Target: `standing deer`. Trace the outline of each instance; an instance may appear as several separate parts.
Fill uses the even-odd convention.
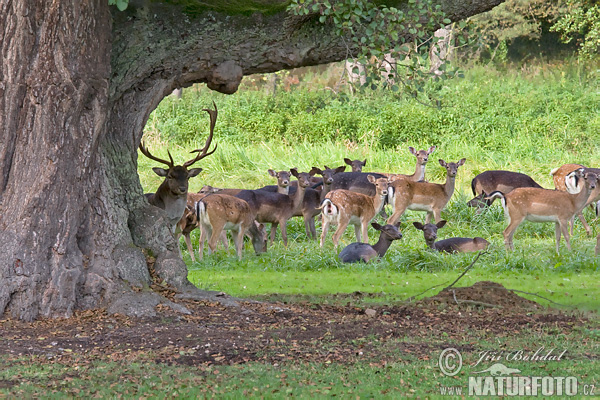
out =
[[[199,253],[200,259],[202,259],[203,247],[206,236],[209,236],[209,252],[215,252],[217,243],[225,229],[232,231],[232,235],[238,259],[241,260],[245,233],[249,233],[255,252],[258,254],[266,251],[266,231],[263,225],[255,222],[255,216],[247,202],[229,195],[216,193],[206,196],[195,204],[196,217],[199,223],[202,227],[202,232],[200,240]]]
[[[516,172],[500,170],[490,170],[478,174],[471,182],[471,189],[475,197],[466,204],[470,207],[479,207],[478,211],[492,204],[493,200],[485,198],[495,191],[499,191],[503,193],[507,193],[518,187],[528,187],[543,188],[539,184],[526,174]]]
[[[323,170],[313,166],[310,172],[314,174],[318,174],[322,176],[322,181],[323,187],[321,191],[320,202],[324,200],[326,195],[331,191],[331,187],[334,181],[334,175],[345,171],[346,166],[340,166],[334,169],[332,169],[325,165]]]
[[[452,162],[448,163],[441,159],[439,161],[440,165],[447,169],[446,183],[440,184],[425,182],[415,182],[405,179],[400,179],[393,181],[390,185],[392,189],[390,202],[392,205],[393,213],[386,222],[389,224],[395,224],[406,210],[423,211],[428,212],[424,221],[428,224],[433,216],[437,224],[441,219],[441,212],[445,207],[450,199],[454,191],[456,175],[459,167],[465,164],[465,157],[456,163]]]
[[[368,196],[364,194],[342,189],[334,190],[328,193],[321,205],[322,219],[322,232],[320,242],[322,248],[331,222],[338,225],[337,229],[333,236],[334,247],[336,248],[342,235],[349,224],[355,225],[355,233],[358,242],[368,242],[368,223],[382,210],[388,191],[388,178],[384,177],[377,178],[373,175],[369,175],[368,179],[376,187],[376,193],[372,196]],[[362,231],[362,241],[361,238],[361,229]]]
[[[151,194],[146,194],[149,203],[164,210],[169,220],[169,226],[172,232],[176,233],[178,223],[184,213],[187,202],[188,182],[190,178],[198,175],[202,170],[202,168],[196,168],[188,169],[192,164],[214,153],[216,149],[216,144],[212,151],[208,151],[212,140],[218,112],[216,105],[213,101],[214,110],[204,109],[210,116],[210,132],[205,144],[204,148],[191,151],[199,153],[194,158],[186,162],[180,166],[175,164],[169,151],[168,150],[169,161],[153,156],[144,145],[140,143],[140,151],[147,157],[153,160],[167,165],[168,169],[154,167],[153,171],[158,175],[165,178],[155,193]]]
[[[394,240],[398,240],[402,238],[402,235],[399,229],[400,224],[382,226],[377,223],[371,223],[372,227],[380,232],[380,234],[378,242],[372,246],[366,243],[356,242],[345,247],[338,256],[341,261],[346,263],[363,262],[367,263],[372,259],[376,257],[383,257]]]
[[[428,247],[436,251],[452,253],[459,252],[471,252],[484,250],[489,246],[489,242],[481,237],[469,238],[457,237],[436,241],[437,237],[437,231],[445,225],[447,221],[446,220],[442,220],[435,224],[428,223],[424,225],[419,222],[412,222],[416,229],[423,231],[425,240]]]
[[[404,178],[414,182],[419,182],[425,180],[425,171],[428,160],[429,155],[436,149],[436,146],[432,146],[427,150],[422,150],[416,151],[414,147],[409,147],[409,152],[416,157],[416,163],[415,172],[410,175],[396,174],[392,174],[389,176],[392,181],[399,178]]]
[[[592,172],[598,176],[600,176],[600,169],[594,168],[587,168],[578,164],[565,164],[558,168],[553,169],[551,173],[556,190],[566,191],[569,193],[574,194],[579,193],[582,189],[582,182],[574,172],[580,168],[583,168],[587,171]],[[600,189],[596,188],[590,195],[586,204],[586,206],[596,202],[596,215],[598,215],[598,209],[600,206]],[[583,215],[583,209],[577,213],[577,214],[588,236],[592,234],[591,229],[584,216]],[[574,217],[570,222],[571,235],[573,234],[574,222]]]
[[[298,180],[298,188],[294,194],[288,195],[283,194],[260,189],[254,190],[241,190],[235,196],[248,202],[251,208],[256,214],[257,221],[263,223],[271,223],[271,243],[274,241],[277,228],[281,224],[282,237],[285,246],[287,246],[287,230],[286,223],[302,206],[306,188],[310,187],[312,175],[309,173],[298,173],[296,169],[292,169],[291,172]],[[227,189],[222,192],[227,192]]]
[[[344,162],[349,166],[352,168],[352,172],[362,172],[362,168],[367,165],[366,164],[367,160],[362,161],[358,160],[352,160],[348,158],[344,158]]]
[[[585,183],[581,191],[575,195],[564,191],[534,188],[517,188],[506,194],[495,192],[489,196],[500,198],[509,224],[503,233],[506,248],[510,251],[514,250],[513,241],[513,235],[520,224],[525,220],[533,222],[555,222],[556,246],[557,254],[559,250],[561,232],[565,238],[567,249],[571,251],[568,224],[571,219],[585,206],[591,192],[597,185],[597,176],[581,168],[575,171],[579,178],[583,178]]]

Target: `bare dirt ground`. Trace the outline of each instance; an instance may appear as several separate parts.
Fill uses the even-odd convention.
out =
[[[151,318],[132,318],[109,314],[104,310],[79,311],[73,318],[46,320],[27,323],[10,319],[0,319],[0,354],[11,357],[38,355],[49,362],[66,361],[76,356],[89,360],[122,361],[144,360],[170,364],[201,365],[226,365],[257,361],[282,364],[289,360],[352,362],[363,352],[382,362],[403,352],[425,359],[433,352],[458,342],[465,343],[465,336],[508,336],[525,332],[543,331],[551,328],[567,334],[576,327],[590,322],[580,315],[550,311],[505,289],[501,285],[491,282],[480,282],[471,287],[447,289],[430,298],[404,305],[365,308],[309,304],[291,304],[256,302],[241,302],[239,308],[201,301],[178,301],[192,311],[191,315],[176,313],[166,306],[158,306],[158,316]],[[394,338],[406,338],[401,341],[394,341],[394,356],[384,344]],[[447,342],[434,344],[427,337],[439,338],[442,331]]]

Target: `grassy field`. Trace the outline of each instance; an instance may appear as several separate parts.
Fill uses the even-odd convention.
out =
[[[553,349],[568,349],[568,358],[559,362],[532,363],[513,361],[509,367],[521,369],[521,376],[576,376],[579,380],[581,394],[595,385],[595,395],[600,397],[600,380],[598,312],[600,308],[600,258],[593,254],[599,227],[591,210],[584,210],[595,234],[589,238],[577,221],[570,253],[562,242],[560,254],[554,251],[554,224],[523,223],[514,237],[516,252],[505,252],[502,234],[507,222],[498,203],[479,216],[465,204],[471,197],[470,180],[484,170],[505,169],[527,173],[545,187],[553,188],[549,170],[570,162],[600,167],[600,87],[597,67],[540,65],[511,71],[477,68],[467,71],[465,78],[429,88],[445,107],[438,110],[386,92],[341,96],[303,84],[289,91],[281,90],[276,96],[248,88],[228,97],[199,86],[185,90],[182,101],[167,97],[149,119],[144,139],[154,155],[166,157],[168,147],[179,164],[191,157],[189,150],[202,146],[209,120],[203,110],[215,101],[220,110],[215,135],[218,151],[198,164],[205,170],[190,181],[190,192],[204,186],[255,188],[274,182],[266,170],[342,166],[344,157],[367,159],[367,171],[412,173],[415,161],[407,146],[420,149],[437,145],[426,170],[429,182],[444,182],[445,171],[436,160],[457,161],[465,156],[466,164],[459,170],[455,192],[443,216],[449,223],[439,231],[439,237],[482,236],[492,244],[456,286],[468,286],[479,281],[495,281],[548,308],[553,319],[567,322],[530,325],[525,322],[494,330],[482,312],[468,307],[459,312],[476,319],[483,314],[481,324],[451,333],[424,318],[430,329],[385,339],[366,330],[363,337],[346,341],[324,335],[315,339],[309,351],[317,355],[310,360],[293,358],[294,344],[273,333],[274,326],[267,325],[256,340],[265,337],[280,344],[277,350],[268,347],[252,361],[230,365],[179,363],[176,358],[192,354],[188,346],[177,347],[170,362],[158,362],[158,350],[137,352],[121,347],[114,354],[91,357],[73,350],[51,359],[41,354],[0,358],[0,397],[96,397],[155,398],[180,397],[229,398],[252,397],[277,398],[392,398],[405,397],[438,398],[446,387],[464,387],[469,374],[479,370],[473,366],[481,351]],[[426,249],[422,233],[412,226],[412,221],[423,221],[424,213],[408,212],[401,219],[404,238],[394,243],[382,261],[352,266],[340,263],[330,238],[323,249],[305,237],[303,221],[295,218],[288,223],[289,246],[285,248],[279,238],[266,254],[255,256],[247,243],[240,263],[231,248],[192,263],[182,240],[181,249],[192,282],[200,288],[227,292],[234,296],[318,307],[326,305],[392,310],[411,296],[431,296],[457,278],[474,260],[475,254],[437,254]],[[455,377],[442,376],[436,361],[444,347],[458,347],[469,366]],[[138,159],[140,179],[145,191],[154,191],[162,180],[150,170],[156,164],[140,154]],[[337,361],[329,356],[347,347],[364,350]],[[348,229],[339,248],[354,241],[353,231]],[[441,308],[431,311],[431,318],[454,310]],[[164,322],[179,328],[180,318]],[[376,231],[369,230],[370,242],[376,241]],[[198,231],[191,234],[197,249]],[[203,337],[183,338],[202,342]],[[584,316],[589,322],[575,322]]]
[[[344,157],[367,159],[367,171],[410,173],[414,170],[414,159],[407,147],[425,148],[436,145],[427,168],[427,180],[443,183],[446,173],[436,160],[456,161],[464,157],[468,160],[459,170],[455,192],[443,216],[449,223],[439,231],[439,238],[458,236],[482,236],[493,244],[464,279],[464,284],[478,280],[494,280],[514,289],[535,293],[561,304],[585,310],[600,310],[599,258],[594,256],[595,235],[599,232],[593,221],[594,237],[587,237],[578,220],[572,241],[573,252],[566,251],[563,238],[560,255],[554,252],[554,224],[523,223],[515,235],[515,253],[504,251],[502,232],[506,225],[501,206],[497,203],[486,213],[479,215],[465,204],[471,197],[470,180],[479,173],[491,169],[504,169],[527,173],[543,186],[553,188],[550,169],[573,162],[595,167],[600,165],[600,100],[598,78],[594,71],[567,64],[560,69],[547,66],[524,72],[475,69],[467,72],[465,79],[452,81],[434,93],[448,106],[440,110],[385,93],[356,95],[348,99],[332,96],[330,92],[299,88],[273,96],[258,90],[246,90],[232,96],[217,95],[202,88],[189,89],[182,100],[167,98],[152,116],[145,135],[153,152],[164,156],[168,147],[180,163],[189,158],[186,152],[202,144],[208,118],[201,110],[215,100],[220,110],[215,139],[220,146],[216,154],[202,161],[203,173],[190,181],[190,190],[196,191],[206,184],[221,187],[255,188],[276,182],[265,172],[270,168],[280,170],[295,167],[306,172],[313,166],[342,166]],[[322,296],[359,291],[379,293],[369,301],[394,301],[413,296],[456,275],[471,262],[475,255],[443,255],[427,251],[421,233],[412,226],[412,221],[423,221],[424,213],[408,211],[402,219],[403,240],[394,243],[384,259],[369,266],[350,266],[339,263],[330,241],[323,250],[306,238],[302,221],[296,218],[287,224],[291,242],[286,250],[279,240],[261,257],[254,256],[248,247],[241,263],[236,260],[232,250],[207,257],[201,262],[192,263],[183,245],[182,251],[190,270],[189,279],[200,287],[226,291],[237,296],[296,295]],[[162,180],[149,169],[153,163],[140,155],[139,172],[145,190],[152,191]],[[341,243],[345,245],[355,241],[353,231],[348,229]],[[588,208],[584,213],[589,221],[596,218]],[[370,240],[376,241],[376,232],[370,229]],[[546,305],[550,303],[538,297],[536,301]]]

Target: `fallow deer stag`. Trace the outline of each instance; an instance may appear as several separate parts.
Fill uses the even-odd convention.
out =
[[[255,216],[247,202],[229,195],[219,193],[207,195],[195,204],[196,215],[198,222],[202,227],[202,232],[200,240],[199,253],[200,259],[202,259],[204,242],[207,236],[209,236],[208,244],[211,252],[216,250],[217,243],[225,229],[232,231],[232,235],[238,258],[241,261],[244,236],[247,232],[251,238],[252,243],[255,251],[258,254],[266,251],[266,232],[264,225],[256,223]]]
[[[322,232],[320,240],[320,246],[323,246],[330,224],[337,224],[337,229],[333,236],[334,247],[337,247],[340,239],[349,224],[354,224],[357,242],[368,242],[368,223],[382,210],[388,191],[388,178],[384,177],[377,178],[373,175],[369,175],[368,179],[376,187],[376,193],[372,196],[368,196],[364,194],[342,189],[334,190],[328,193],[321,205],[322,219]]]
[[[556,190],[566,191],[571,194],[575,194],[581,191],[583,182],[573,172],[581,168],[600,176],[600,169],[594,168],[587,168],[578,164],[565,164],[558,168],[553,169],[551,173]],[[590,195],[586,204],[586,206],[595,203],[595,212],[597,216],[600,205],[600,188],[597,187]],[[581,222],[588,236],[592,234],[591,229],[584,216],[583,215],[583,208],[577,215]],[[574,222],[574,217],[570,222],[571,235],[573,234]]]
[[[164,210],[169,220],[169,225],[173,233],[176,233],[178,223],[184,213],[187,202],[188,182],[190,178],[198,175],[202,170],[202,168],[193,168],[188,170],[188,167],[200,160],[214,153],[216,149],[216,144],[212,151],[208,151],[210,147],[212,140],[218,112],[216,105],[213,101],[214,110],[204,109],[210,116],[210,132],[203,148],[191,152],[199,152],[194,158],[186,162],[180,166],[175,164],[169,150],[168,153],[170,161],[153,156],[144,145],[140,142],[139,150],[147,157],[153,160],[167,165],[169,169],[157,168],[159,167],[152,168],[155,173],[160,176],[165,178],[155,193],[146,194],[149,203]]]
[[[510,251],[514,250],[513,241],[513,235],[520,224],[525,220],[533,222],[555,222],[556,248],[558,254],[561,234],[565,237],[567,249],[571,251],[568,222],[585,206],[591,192],[597,185],[597,176],[581,168],[575,171],[579,178],[584,179],[585,183],[581,191],[575,195],[564,191],[534,188],[517,188],[506,194],[495,192],[489,196],[500,198],[509,224],[503,233],[506,248]]]
[[[466,204],[470,207],[478,207],[478,212],[487,206],[491,205],[493,200],[485,198],[495,191],[499,191],[503,193],[507,193],[518,187],[526,187],[543,188],[529,176],[525,174],[516,172],[500,170],[489,170],[479,174],[472,179],[471,184],[471,189],[475,197]]]
[[[456,175],[459,167],[465,164],[464,158],[459,161],[447,163],[443,160],[439,160],[440,165],[447,169],[446,183],[442,184],[423,182],[415,182],[405,179],[399,179],[394,181],[390,184],[391,188],[391,199],[388,199],[392,205],[393,213],[386,222],[389,224],[395,224],[406,210],[423,211],[427,212],[425,222],[429,223],[433,215],[436,222],[441,221],[441,212],[445,207],[454,192]]]
[[[366,263],[377,257],[383,257],[394,240],[398,240],[402,238],[402,234],[399,230],[400,223],[393,225],[389,225],[382,226],[376,223],[371,223],[372,227],[378,231],[380,231],[380,236],[378,242],[374,245],[358,242],[352,243],[344,248],[338,256],[341,261],[347,263],[362,262]]]
[[[419,222],[412,222],[416,229],[423,231],[425,240],[428,247],[434,250],[441,252],[453,253],[460,252],[471,252],[485,250],[489,245],[488,241],[480,237],[471,238],[457,237],[436,241],[438,228],[439,229],[446,225],[446,220],[442,220],[435,224],[428,223],[424,225]]]

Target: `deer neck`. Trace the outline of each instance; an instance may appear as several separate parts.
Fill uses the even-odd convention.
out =
[[[293,196],[289,196],[292,198],[292,206],[294,213],[301,209],[303,204],[304,196],[306,191],[306,187],[304,187],[299,184],[296,191]]]
[[[380,257],[383,257],[389,248],[392,242],[383,232],[380,235],[379,239],[372,247],[377,253]]]
[[[325,198],[325,197],[331,190],[331,184],[327,184],[323,183],[323,188],[320,195],[320,201],[322,202]]]
[[[427,240],[426,238],[426,245],[431,249],[436,249],[435,244],[435,239],[431,240]]]
[[[377,192],[373,198],[373,205],[375,212],[375,214],[378,214],[383,208],[385,204],[385,199],[388,195],[383,195],[378,193]]]
[[[455,188],[455,185],[456,177],[447,175],[447,177],[446,181],[444,185],[444,191],[446,195],[447,199],[449,199],[452,195]]]
[[[277,188],[277,192],[281,194],[289,195],[289,186],[279,186],[278,184]]]
[[[418,161],[416,164],[415,171],[410,177],[413,182],[423,181],[425,177],[425,170],[426,164],[421,164]]]
[[[576,207],[576,212],[580,211],[585,207],[592,192],[592,189],[588,186],[586,182],[584,182],[580,192],[575,194],[570,195],[575,197],[574,198],[574,203]]]

